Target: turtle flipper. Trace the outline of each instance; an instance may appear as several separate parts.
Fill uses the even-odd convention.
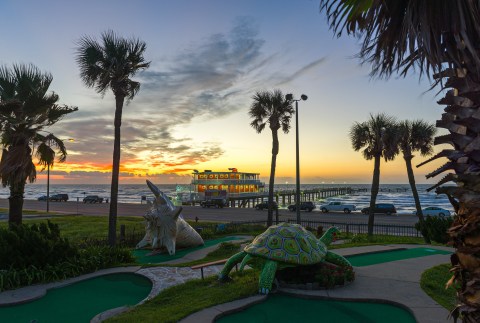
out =
[[[241,251],[228,259],[223,268],[219,273],[218,276],[219,280],[227,280],[228,275],[234,266],[243,260],[243,259],[247,254],[246,252],[242,251]]]
[[[260,272],[259,285],[259,293],[262,294],[267,294],[271,291],[277,268],[278,265],[276,261],[268,260],[266,260],[263,267],[261,274]]]
[[[253,257],[251,255],[247,254],[243,259],[240,265],[239,271],[242,272],[244,268],[244,267]]]
[[[330,263],[343,267],[350,267],[352,266],[350,262],[345,258],[342,256],[337,254],[330,251],[327,251],[326,255],[324,260]]]

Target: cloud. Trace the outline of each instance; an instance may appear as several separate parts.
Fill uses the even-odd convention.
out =
[[[283,78],[276,86],[280,86],[286,84],[299,78],[303,75],[315,70],[317,67],[326,61],[326,57],[322,57],[306,65],[295,71],[295,72],[288,76]]]
[[[141,84],[141,91],[129,104],[124,106],[121,131],[122,157],[122,166],[128,168],[138,164],[137,173],[145,173],[151,166],[156,170],[162,169],[166,172],[182,170],[181,165],[194,165],[218,158],[224,154],[219,143],[213,142],[194,140],[187,135],[180,135],[176,130],[180,126],[190,124],[199,120],[220,118],[245,108],[245,98],[250,98],[252,93],[259,89],[272,88],[277,84],[285,84],[311,71],[323,62],[324,58],[316,60],[291,73],[287,71],[270,72],[272,65],[276,65],[282,58],[282,53],[263,54],[265,41],[259,37],[259,29],[255,21],[248,17],[240,17],[235,22],[231,30],[225,33],[217,33],[209,36],[202,41],[190,45],[175,56],[158,62],[153,62],[151,67],[137,76]],[[75,138],[76,143],[68,146],[70,153],[68,162],[79,164],[97,162],[102,165],[110,165],[112,161],[114,104],[113,96],[109,93],[103,100],[99,98],[97,102],[88,97],[88,106],[85,111],[78,112],[61,123],[61,137]]]

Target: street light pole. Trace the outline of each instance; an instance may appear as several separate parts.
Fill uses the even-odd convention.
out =
[[[48,214],[49,210],[49,203],[50,199],[49,198],[50,178],[50,165],[48,162],[47,167],[47,197],[46,202],[47,202],[46,211]],[[69,138],[65,140],[68,140],[70,142],[74,142],[75,140],[71,138]],[[53,166],[53,163],[52,164]]]
[[[46,211],[48,214],[49,210],[49,194],[50,178],[50,164],[47,164],[47,201],[46,199],[47,205]]]
[[[298,101],[303,100],[307,100],[308,98],[306,95],[302,94],[300,99],[293,99],[293,94],[287,94],[285,98],[289,101],[295,101],[296,126],[296,198],[295,196],[296,204],[296,220],[297,224],[301,224],[300,205],[300,171],[299,150],[299,133],[298,110]]]

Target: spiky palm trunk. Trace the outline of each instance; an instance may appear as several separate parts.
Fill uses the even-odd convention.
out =
[[[275,176],[276,164],[276,160],[279,150],[278,130],[272,130],[272,152],[271,167],[269,183],[268,209],[267,226],[271,226],[273,223],[273,208],[272,210],[273,204],[274,188]]]
[[[10,197],[8,198],[9,202],[9,219],[8,221],[10,226],[13,225],[22,225],[22,215],[23,211],[24,195],[25,181],[19,182],[10,185]]]
[[[108,240],[111,247],[115,246],[116,242],[116,234],[117,212],[118,192],[119,174],[121,151],[120,141],[121,137],[121,125],[122,115],[124,100],[124,96],[117,94],[115,95],[116,105],[114,124],[114,139],[113,162],[112,170],[111,193],[111,197],[109,215],[109,221]]]
[[[450,134],[435,138],[435,144],[443,144],[447,143],[453,146],[453,150],[444,150],[430,160],[440,157],[446,157],[450,160],[443,166],[426,176],[432,177],[448,170],[453,170],[454,174],[447,174],[434,188],[453,180],[458,186],[446,186],[437,188],[437,193],[446,194],[454,207],[457,214],[451,227],[448,232],[456,252],[451,258],[454,276],[459,284],[457,295],[458,305],[452,314],[456,319],[460,314],[464,322],[480,322],[480,178],[480,76],[475,68],[472,68],[471,73],[466,69],[449,69],[435,76],[436,79],[448,77],[445,87],[452,88],[438,103],[447,106],[441,120],[437,120],[437,126],[448,129]]]
[[[407,174],[408,179],[412,192],[415,204],[416,209],[416,213],[419,220],[420,226],[425,231],[424,219],[421,205],[417,189],[413,170],[412,166],[412,162],[413,155],[404,155],[404,159],[406,164]],[[425,243],[430,244],[431,242],[429,236],[424,232],[420,232],[424,238]]]
[[[2,172],[7,173],[4,175],[9,177],[8,181],[10,190],[9,203],[9,218],[8,220],[9,226],[22,224],[24,196],[24,191],[27,180],[31,174],[33,165],[31,162],[31,149],[28,145],[28,142],[21,135],[19,139],[14,140],[15,143],[8,148],[8,150],[4,150],[2,156]]]
[[[374,167],[372,183],[371,190],[371,195],[369,212],[368,225],[368,236],[373,236],[374,216],[374,210],[379,189],[380,171],[380,160],[381,156],[377,154],[374,158]]]

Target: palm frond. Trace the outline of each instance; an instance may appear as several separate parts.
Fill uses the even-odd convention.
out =
[[[371,76],[388,77],[395,72],[405,76],[410,69],[418,69],[420,75],[429,75],[433,72],[441,71],[444,63],[449,62],[458,67],[468,63],[473,69],[480,67],[480,59],[476,46],[480,41],[480,5],[479,1],[421,0],[320,0],[320,10],[325,12],[331,29],[339,36],[345,31],[361,39],[362,43],[358,57],[365,63],[371,64],[372,68]]]
[[[13,185],[24,184],[27,180],[34,181],[36,177],[36,170],[32,158],[33,150],[37,149],[35,153],[39,158],[41,165],[53,164],[55,154],[54,147],[58,152],[58,161],[64,161],[66,157],[66,149],[62,142],[52,134],[44,136],[39,133],[46,127],[54,124],[66,115],[77,110],[78,108],[55,104],[59,98],[55,92],[48,93],[52,78],[51,73],[43,73],[36,67],[32,65],[25,65],[19,64],[10,68],[0,67],[0,144],[4,147],[0,167],[0,175],[3,185]]]
[[[76,60],[80,70],[80,75],[85,85],[94,88],[96,92],[103,96],[109,88],[112,90],[116,96],[120,96],[131,101],[138,92],[141,84],[130,79],[139,71],[148,68],[151,63],[144,60],[144,53],[146,49],[146,44],[138,39],[126,39],[119,36],[110,29],[102,33],[100,42],[91,37],[85,36],[81,38],[77,43],[76,56]]]

